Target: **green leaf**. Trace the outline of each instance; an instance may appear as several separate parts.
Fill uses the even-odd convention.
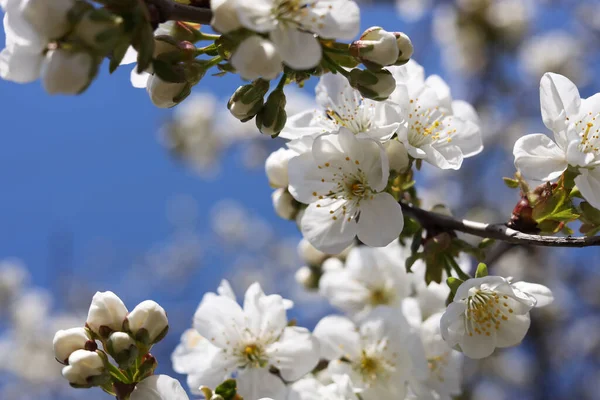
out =
[[[597,209],[592,206],[587,202],[582,202],[580,205],[584,219],[594,224],[595,225],[600,225],[600,210]]]
[[[563,209],[565,210],[558,211],[552,214],[550,217],[553,220],[564,222],[574,221],[580,217],[580,215],[573,212],[573,210],[569,209]]]
[[[502,178],[506,186],[512,189],[515,189],[519,187],[519,181],[517,180],[505,177]]]
[[[413,236],[413,239],[411,245],[411,250],[412,254],[413,254],[417,253],[422,243],[423,238],[422,237],[422,230],[418,230]]]
[[[237,385],[235,379],[229,379],[222,383],[215,389],[214,393],[218,394],[225,400],[233,400],[237,393]]]
[[[421,258],[422,253],[414,253],[406,259],[405,264],[406,271],[409,273],[413,272],[412,271],[411,269],[415,262]]]
[[[453,277],[449,277],[446,282],[449,287],[451,290],[452,294],[456,294],[456,293],[458,289],[464,282],[463,280]]]
[[[478,278],[480,278],[488,276],[488,271],[487,267],[485,263],[479,263],[478,267],[477,268],[475,277]]]

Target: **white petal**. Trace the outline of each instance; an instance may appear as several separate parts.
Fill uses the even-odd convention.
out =
[[[245,368],[240,371],[236,379],[237,383],[238,394],[245,399],[260,399],[265,397],[275,399],[277,400],[286,398],[287,392],[286,386],[280,378],[269,372],[268,368]]]
[[[549,138],[545,135],[541,134],[531,134],[519,138],[515,144],[513,153],[515,157],[515,167],[526,177],[530,179],[542,181],[548,181],[556,179],[565,171],[568,166],[565,157],[565,153]]]
[[[227,379],[229,379],[236,370],[236,362],[235,358],[227,356],[222,349],[212,345],[208,345],[207,350],[196,355],[194,365],[189,367],[194,369],[187,371],[187,383],[191,392],[195,394],[201,394],[199,387],[204,386],[213,388],[217,386]]]
[[[462,153],[464,158],[471,157],[480,153],[483,149],[483,144],[480,126],[473,122],[465,119],[461,125],[460,131],[457,131],[455,135],[452,138],[452,144],[459,147]]]
[[[139,73],[137,72],[137,68],[134,68],[131,72],[130,78],[132,86],[135,88],[147,88],[148,82],[151,76],[150,74],[144,71],[144,72]]]
[[[358,6],[354,1],[346,0],[320,0],[309,7],[309,11],[302,20],[303,24],[311,31],[317,33],[323,38],[343,40],[351,40],[359,34],[360,24],[360,10]]]
[[[321,358],[329,360],[335,360],[344,357],[350,360],[357,360],[360,355],[360,337],[355,325],[350,319],[344,317],[331,315],[321,319],[314,329],[313,334],[320,342],[320,348]]]
[[[433,165],[442,169],[449,169],[458,170],[462,166],[463,158],[463,154],[460,148],[456,145],[430,146],[426,145],[421,148],[427,155],[426,160]]]
[[[220,284],[217,290],[217,293],[221,296],[227,297],[234,301],[237,301],[236,296],[230,284],[227,280],[223,279]]]
[[[259,283],[253,283],[246,291],[244,302],[244,313],[246,317],[248,328],[254,336],[266,340],[278,337],[281,333],[287,324],[286,309],[281,296],[277,295],[265,295]]]
[[[313,68],[320,63],[322,55],[322,49],[319,43],[312,33],[303,32],[291,27],[289,28],[281,24],[271,32],[270,37],[280,54],[285,64],[295,69],[302,70]]]
[[[134,63],[137,63],[138,53],[131,45],[127,50],[120,64],[121,65],[126,65]]]
[[[278,341],[271,345],[266,350],[272,365],[278,368],[283,379],[287,381],[294,381],[299,379],[308,373],[317,365],[320,356],[319,343],[306,328],[296,327],[286,327]]]
[[[396,239],[403,230],[404,220],[401,207],[389,193],[381,193],[376,195],[371,199],[363,199],[361,203],[361,210],[358,225],[358,238],[364,243],[370,246],[379,247],[386,246]]]
[[[367,304],[370,291],[360,282],[343,269],[331,270],[330,263],[327,263],[329,270],[323,275],[319,281],[319,293],[323,296],[327,298],[331,305],[342,310],[347,313],[355,314],[363,310]]]
[[[529,314],[510,316],[507,321],[502,321],[499,329],[496,330],[496,347],[501,347],[499,348],[514,346],[521,343],[529,328],[530,324],[530,320]]]
[[[461,302],[453,302],[448,305],[446,310],[442,316],[440,322],[440,332],[444,341],[446,341],[450,347],[454,347],[458,342],[458,338],[454,336],[450,330],[450,328],[457,320],[462,322],[466,309],[466,305]]]
[[[460,346],[463,353],[468,357],[474,359],[481,359],[490,356],[494,352],[496,345],[496,332],[493,329],[490,336],[475,333],[471,336],[467,334],[463,335],[463,340]]]
[[[136,386],[130,397],[131,400],[188,400],[188,397],[184,389],[178,381],[166,375],[153,375],[143,380],[139,383]]]
[[[264,33],[273,30],[276,26],[277,22],[271,15],[271,11],[275,5],[274,0],[237,0],[235,5],[240,23],[247,28],[253,31]]]
[[[580,169],[581,174],[575,178],[575,183],[579,189],[585,199],[596,209],[600,210],[600,167],[596,167],[596,168],[592,170],[586,169]]]
[[[539,284],[531,283],[521,281],[512,284],[511,286],[521,291],[522,292],[532,296],[536,299],[536,307],[543,307],[553,302],[554,297],[550,289],[545,286]]]
[[[333,173],[328,169],[323,168],[319,169],[314,158],[312,153],[309,152],[293,158],[288,162],[288,170],[289,190],[292,196],[298,201],[305,204],[309,204],[317,200],[319,195],[324,195],[336,187],[333,181]]]
[[[553,73],[547,73],[541,78],[540,89],[541,110],[543,120],[545,125],[556,133],[564,129],[566,118],[574,117],[578,114],[581,103],[580,95],[576,86],[567,78],[561,75]]]
[[[446,82],[438,75],[431,75],[425,80],[425,84],[434,89],[443,107],[447,109],[452,109],[452,102],[453,104],[450,88]]]
[[[295,115],[289,118],[288,119],[284,128],[280,134],[279,137],[290,140],[295,140],[305,136],[315,136],[329,131],[329,128],[333,128],[333,126],[328,126],[327,121],[317,110],[306,110]]]
[[[28,51],[31,49],[18,46],[14,46],[10,51],[8,48],[3,49],[0,55],[0,77],[3,79],[19,83],[27,83],[35,81],[40,77],[42,61],[44,59],[40,53]]]
[[[203,299],[198,308],[194,316],[194,327],[201,335],[220,348],[228,348],[233,344],[241,340],[239,328],[244,326],[244,314],[238,303],[227,297],[207,294]]]
[[[333,254],[338,254],[351,244],[358,230],[355,219],[349,221],[341,215],[341,207],[347,203],[343,200],[338,200],[328,203],[313,203],[309,205],[304,214],[301,221],[301,230],[305,238],[316,248],[324,253]],[[330,210],[340,216],[331,215]],[[337,218],[334,221],[333,217]]]

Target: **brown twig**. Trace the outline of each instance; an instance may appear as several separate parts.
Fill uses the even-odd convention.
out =
[[[466,233],[483,238],[489,238],[515,244],[540,246],[551,247],[579,247],[600,246],[600,236],[588,237],[558,237],[526,234],[507,227],[505,224],[489,224],[466,220],[460,220],[455,218],[421,209],[405,203],[401,202],[401,206],[405,214],[416,219],[422,224],[425,229],[434,229],[442,231],[457,231]]]
[[[210,24],[212,17],[212,12],[210,8],[205,8],[204,6],[190,5],[186,5],[174,2],[173,0],[144,0],[148,5],[155,7],[159,17],[159,22],[171,21],[180,21],[203,24],[206,25]],[[209,3],[204,1],[203,5]]]

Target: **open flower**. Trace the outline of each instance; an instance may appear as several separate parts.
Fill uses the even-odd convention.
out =
[[[554,134],[555,142],[543,134],[535,134],[527,135],[517,140],[514,147],[515,165],[526,178],[543,181],[556,180],[570,165],[578,170],[579,174],[574,180],[584,198],[594,207],[600,210],[600,93],[586,99],[581,99],[578,89],[571,81],[562,75],[547,73],[542,78],[540,85],[541,111],[544,123]]]
[[[256,32],[269,34],[269,38],[273,43],[280,54],[284,63],[293,68],[302,70],[312,68],[319,64],[322,54],[321,46],[314,33],[326,39],[334,39],[349,40],[355,37],[359,31],[359,9],[356,2],[349,0],[237,0],[236,8],[238,17],[241,25]]]
[[[409,295],[409,280],[405,267],[405,260],[411,254],[396,241],[384,248],[372,248],[361,246],[352,249],[348,255],[345,267],[327,267],[319,282],[319,290],[334,306],[353,316],[363,315],[380,305],[399,307],[402,300]]]
[[[444,340],[452,347],[457,347],[468,357],[476,359],[487,357],[492,354],[495,348],[503,348],[517,345],[522,341],[530,325],[529,311],[534,307],[541,307],[553,302],[552,293],[545,286],[523,282],[512,283],[503,277],[495,276],[470,279],[461,284],[456,293],[452,302],[448,307],[441,319],[441,333]]]
[[[423,350],[418,337],[413,332],[398,310],[380,306],[365,320],[358,326],[347,318],[336,316],[328,316],[321,320],[315,328],[314,333],[321,343],[321,357],[330,360],[328,372],[334,375],[348,375],[356,388],[361,389],[360,397],[365,400],[394,399],[404,399],[408,381],[416,377],[424,380],[428,373]]]
[[[220,288],[220,294],[209,293],[205,295],[194,316],[194,327],[200,336],[192,336],[188,333],[184,339],[193,341],[178,348],[178,355],[175,359],[177,370],[194,372],[187,380],[193,383],[191,390],[199,394],[199,386],[215,387],[225,380],[235,375],[238,387],[238,392],[243,398],[256,399],[267,396],[278,400],[285,397],[287,390],[285,383],[276,375],[270,372],[270,368],[277,368],[281,377],[287,381],[297,380],[313,369],[319,358],[318,343],[306,328],[288,326],[286,311],[289,304],[278,295],[265,295],[258,283],[251,285],[246,292],[243,308],[238,305],[228,284],[224,283]]]
[[[406,65],[389,68],[397,83],[397,87],[390,100],[398,104],[403,111],[403,117],[407,121],[406,128],[398,131],[398,139],[406,148],[411,156],[417,159],[422,159],[435,166],[442,169],[459,169],[464,159],[478,154],[483,148],[478,118],[472,106],[465,102],[452,100],[449,89],[443,80],[437,76],[431,76],[425,80],[423,68],[411,59]]]
[[[316,136],[323,133],[337,133],[342,127],[361,137],[369,137],[382,142],[388,141],[401,126],[402,116],[399,107],[390,102],[383,101],[381,102],[363,98],[359,92],[351,87],[347,79],[339,74],[325,74],[320,80],[316,88],[316,97],[319,108],[302,112],[288,119],[288,123],[279,136],[286,139],[296,139],[308,135]]]
[[[153,375],[139,382],[135,388],[130,397],[131,400],[188,400],[188,397],[184,389],[178,381],[166,375]]]
[[[332,383],[326,385],[322,383],[314,377],[306,377],[294,383],[291,388],[288,400],[358,400],[356,393],[361,391],[354,388],[349,376],[347,375],[334,375],[332,378]]]
[[[389,175],[389,162],[381,144],[369,138],[360,139],[343,127],[338,134],[328,134],[319,136],[314,142],[311,151],[289,160],[289,191],[296,200],[308,205],[301,220],[301,229],[304,236],[314,247],[326,253],[337,254],[346,248],[356,236],[367,245],[379,247],[386,246],[398,237],[403,227],[404,222],[401,208],[392,195],[385,192]]]

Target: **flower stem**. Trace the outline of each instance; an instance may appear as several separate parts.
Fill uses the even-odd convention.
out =
[[[338,72],[347,78],[349,78],[350,74],[348,71],[347,71],[331,58],[327,53],[328,48],[324,47],[323,48],[323,59],[332,67],[333,71]]]

